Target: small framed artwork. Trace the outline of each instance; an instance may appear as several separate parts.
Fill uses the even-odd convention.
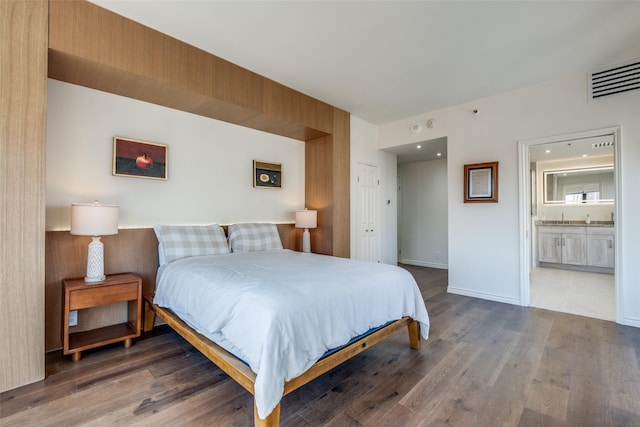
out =
[[[167,145],[160,144],[119,137],[114,137],[113,142],[113,176],[119,176],[145,178],[164,180],[168,179],[167,170]]]
[[[253,162],[253,186],[256,188],[282,188],[282,165],[279,163],[274,163],[255,160]]]
[[[474,164],[464,165],[464,203],[481,203],[498,202],[498,162],[487,162]]]

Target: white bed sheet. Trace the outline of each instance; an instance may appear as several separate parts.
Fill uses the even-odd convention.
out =
[[[184,258],[165,265],[159,269],[154,303],[169,308],[193,328],[245,361],[256,374],[254,397],[259,416],[265,419],[282,398],[285,382],[302,374],[329,350],[346,344],[351,338],[391,321],[407,316],[419,321],[421,334],[427,340],[429,331],[429,318],[421,295],[413,277],[405,270],[395,266],[285,250]]]

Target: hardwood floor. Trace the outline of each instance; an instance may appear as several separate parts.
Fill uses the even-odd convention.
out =
[[[416,277],[430,313],[432,334],[419,351],[409,349],[407,333],[402,331],[285,397],[282,402],[281,426],[298,426],[640,426],[640,329],[620,326],[612,322],[534,308],[525,308],[446,293],[447,271],[405,265]],[[0,397],[0,424],[4,426],[117,426],[171,425],[253,426],[253,398],[172,331],[161,327],[139,339],[129,350],[117,345],[83,353],[81,362],[73,363],[58,352],[47,355],[47,378],[43,381],[3,393]]]

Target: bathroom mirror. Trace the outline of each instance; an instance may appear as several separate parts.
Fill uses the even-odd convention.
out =
[[[543,202],[546,204],[569,204],[592,203],[613,203],[615,187],[614,182],[614,169],[612,165],[604,167],[560,170],[543,172],[544,198]]]

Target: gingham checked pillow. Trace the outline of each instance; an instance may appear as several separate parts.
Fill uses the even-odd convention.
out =
[[[242,223],[230,225],[228,229],[229,237],[229,244],[232,252],[237,253],[274,250],[283,249],[283,248],[276,224],[258,223]]]
[[[154,225],[154,230],[159,242],[159,264],[162,265],[178,259],[195,256],[208,255],[225,254],[230,252],[224,231],[218,224],[211,225]]]

